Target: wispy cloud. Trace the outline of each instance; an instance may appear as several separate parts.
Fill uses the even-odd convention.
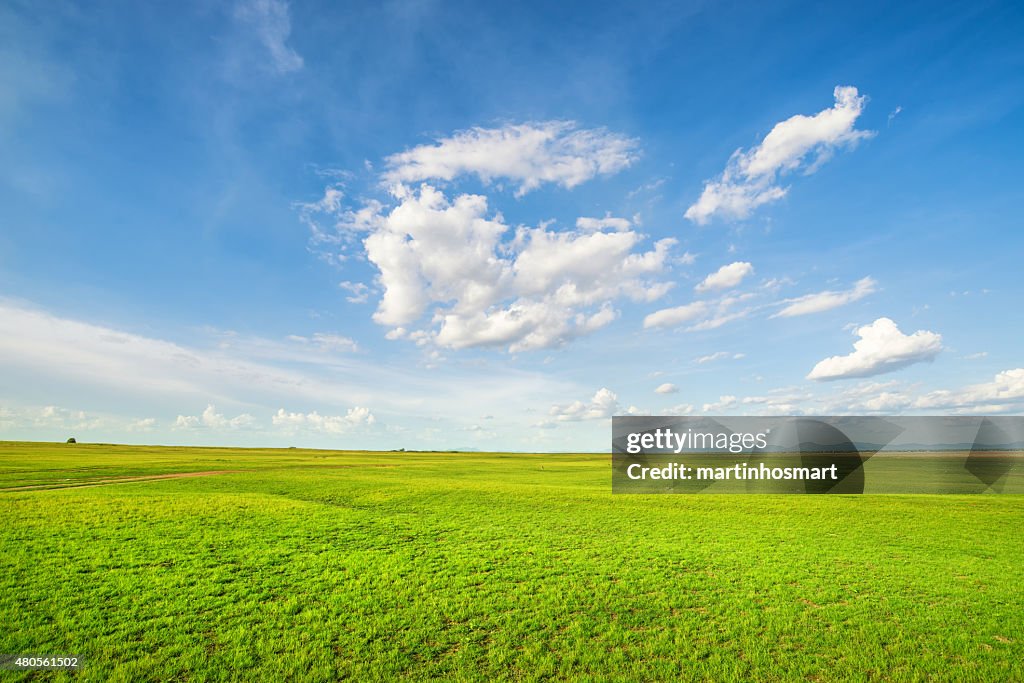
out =
[[[748,217],[756,207],[781,199],[789,189],[779,185],[779,178],[799,170],[806,174],[813,173],[841,147],[851,146],[875,133],[869,131],[857,130],[854,126],[864,107],[867,98],[858,94],[857,87],[837,86],[834,91],[835,105],[812,116],[796,115],[775,125],[762,142],[748,151],[738,150],[733,154],[721,176],[706,183],[699,199],[685,211],[685,218],[702,225],[717,215],[727,218],[742,219]]]
[[[253,32],[254,36],[266,51],[273,71],[283,74],[299,70],[304,66],[303,58],[292,48],[287,43],[291,33],[291,23],[288,4],[280,0],[243,0],[235,6],[235,16],[238,21]]]
[[[723,351],[719,351],[714,353],[699,357],[694,361],[699,364],[704,364],[724,359],[730,358],[736,360],[744,358],[746,354],[740,353],[734,353]]]
[[[830,310],[864,298],[877,290],[877,282],[869,276],[857,281],[850,290],[842,291],[824,291],[786,300],[782,302],[785,306],[771,317],[791,317],[818,313]]]
[[[748,262],[733,262],[720,268],[715,272],[709,275],[694,288],[699,293],[736,287],[748,276],[754,272],[753,266]]]
[[[619,231],[625,231],[631,229],[631,222],[627,219],[607,215],[603,218],[581,217],[577,219],[576,224],[577,228],[584,231],[600,231],[608,228]]]
[[[300,335],[289,335],[288,340],[306,347],[310,347],[325,351],[334,352],[354,352],[359,350],[358,346],[355,341],[348,337],[336,334],[320,333],[315,333],[308,337]]]
[[[370,288],[365,283],[348,281],[339,282],[339,287],[349,292],[351,294],[345,298],[350,303],[368,303]]]
[[[700,317],[708,311],[708,304],[702,301],[698,301],[676,307],[662,309],[649,314],[644,318],[643,325],[644,329],[674,327]]]
[[[573,386],[542,374],[495,367],[484,377],[472,369],[449,368],[430,375],[410,373],[409,368],[353,357],[349,338],[335,334],[293,335],[297,338],[276,340],[210,331],[206,344],[188,345],[133,333],[106,326],[60,317],[26,304],[0,299],[0,388],[8,392],[24,377],[30,377],[38,394],[75,392],[91,395],[115,395],[133,405],[132,412],[144,410],[151,416],[171,408],[184,417],[186,425],[203,421],[203,414],[180,409],[198,403],[224,405],[234,410],[227,416],[214,408],[207,423],[220,424],[219,414],[229,421],[246,412],[261,420],[282,404],[320,410],[320,414],[343,414],[354,406],[370,406],[376,411],[401,414],[408,420],[435,413],[457,415],[471,409],[493,412],[522,411],[532,404],[528,396],[558,396]]]

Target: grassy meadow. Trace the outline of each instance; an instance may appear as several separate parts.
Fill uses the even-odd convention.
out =
[[[0,443],[0,654],[80,654],[85,662],[80,672],[0,672],[0,680],[163,681],[292,680],[781,680],[1024,680],[1024,496],[961,496],[611,495],[610,455],[564,454],[391,453]]]

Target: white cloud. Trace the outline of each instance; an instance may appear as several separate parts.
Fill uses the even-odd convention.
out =
[[[342,434],[357,428],[373,426],[376,422],[375,416],[365,407],[356,406],[348,410],[345,415],[322,415],[315,411],[307,413],[291,412],[280,409],[272,416],[272,424],[287,431],[292,432],[303,430],[332,434]]]
[[[278,73],[286,73],[302,69],[303,59],[296,51],[287,45],[291,30],[288,4],[280,0],[243,0],[235,6],[235,17],[249,28],[268,53],[274,70]]]
[[[35,432],[41,431],[45,434],[51,434],[58,430],[69,430],[68,437],[78,432],[93,432],[123,428],[131,430],[133,425],[152,422],[152,420],[129,420],[113,418],[109,415],[99,415],[79,409],[71,409],[54,405],[28,406],[14,407],[0,406],[0,426],[6,430],[31,430]]]
[[[367,257],[380,271],[379,279],[384,291],[373,320],[381,324],[396,327],[414,322],[422,315],[432,300],[445,301],[456,300],[456,306],[475,308],[488,306],[500,298],[511,277],[509,266],[496,252],[502,235],[508,228],[503,222],[486,218],[487,199],[478,195],[461,195],[451,202],[438,190],[424,184],[417,194],[399,194],[400,204],[389,214],[379,217],[379,227],[364,240]]]
[[[217,430],[246,428],[255,425],[255,418],[251,415],[244,413],[230,419],[217,412],[214,404],[209,404],[200,416],[194,416],[178,415],[175,422],[175,427],[179,429],[186,429],[205,428]]]
[[[705,224],[715,215],[741,219],[749,216],[755,208],[782,198],[789,189],[778,185],[779,178],[801,169],[807,174],[812,173],[841,147],[855,145],[858,141],[871,136],[873,132],[854,129],[854,125],[863,110],[866,98],[859,95],[856,87],[838,86],[834,89],[835,105],[812,116],[797,115],[776,124],[760,143],[748,151],[738,150],[733,154],[721,176],[706,183],[699,200],[687,209],[684,217],[699,224]]]
[[[686,210],[684,217],[701,225],[707,224],[713,215],[718,214],[740,219],[747,218],[756,208],[784,197],[788,189],[770,185],[767,181],[761,180],[755,183],[740,183],[732,180],[732,174],[727,171],[720,181],[708,181],[698,201]]]
[[[63,427],[78,429],[93,429],[103,425],[103,420],[97,417],[88,414],[81,410],[73,410],[57,406],[49,405],[34,411],[30,410],[22,412],[23,417],[30,417],[36,426]]]
[[[992,380],[955,389],[941,389],[924,392],[917,386],[906,386],[894,381],[879,383],[865,383],[846,390],[835,396],[825,399],[816,410],[819,414],[870,413],[889,414],[907,412],[923,412],[933,414],[938,411],[954,414],[985,414],[1024,411],[1024,368],[1016,368],[997,373]]]
[[[912,364],[933,359],[942,349],[941,335],[928,331],[920,330],[910,335],[903,334],[891,319],[883,317],[856,330],[859,340],[854,343],[854,351],[846,356],[834,356],[818,362],[808,375],[807,379],[826,380],[871,376],[893,371]]]
[[[694,288],[700,293],[716,290],[726,289],[738,286],[746,277],[754,272],[752,264],[748,262],[734,262],[720,268],[714,273],[710,274]]]
[[[579,230],[591,232],[603,230],[609,228],[618,231],[626,231],[631,228],[631,224],[629,220],[622,218],[614,217],[607,215],[603,218],[581,217],[577,219],[576,226]]]
[[[341,185],[336,184],[325,187],[323,194],[320,199],[314,202],[300,202],[296,205],[304,214],[321,213],[339,213],[342,209],[342,202],[345,196]]]
[[[555,229],[553,221],[513,228],[483,195],[450,193],[421,180],[449,181],[469,174],[487,182],[506,180],[518,184],[518,196],[548,182],[571,188],[595,176],[616,172],[630,165],[637,155],[635,140],[600,129],[580,129],[572,121],[547,121],[488,128],[477,127],[387,157],[381,179],[393,199],[387,204],[371,199],[356,211],[342,207],[340,185],[331,185],[320,200],[300,205],[302,220],[311,227],[314,242],[351,246],[358,238],[368,260],[377,270],[376,286],[381,294],[372,320],[389,328],[386,339],[410,339],[419,345],[451,348],[504,347],[511,353],[558,346],[604,327],[617,318],[616,301],[623,298],[650,303],[664,295],[675,283],[658,279],[676,263],[669,255],[676,239],[660,239],[644,252],[640,244],[647,238],[633,228],[639,220],[613,216],[576,218],[575,229]],[[353,293],[349,302],[365,302],[373,289],[366,283],[343,282],[341,286]],[[345,251],[321,255],[334,263],[348,258]],[[334,221],[333,231],[324,228],[320,222],[330,216]],[[678,258],[681,264],[693,263],[689,253]]]
[[[679,389],[675,384],[669,383],[664,383],[655,388],[655,393],[662,394],[671,394],[678,393]]]
[[[149,439],[167,443],[196,441],[254,445],[286,445],[287,434],[271,425],[271,416],[283,405],[318,411],[320,415],[343,416],[353,406],[369,406],[379,420],[384,414],[400,416],[400,425],[418,429],[428,422],[441,427],[441,437],[420,443],[420,447],[450,447],[447,437],[455,429],[450,416],[485,413],[508,416],[503,436],[511,448],[550,450],[572,448],[576,440],[539,443],[526,427],[537,417],[529,412],[580,390],[577,385],[547,372],[491,362],[484,371],[479,365],[450,363],[424,374],[412,354],[401,354],[372,363],[351,354],[312,352],[310,347],[284,339],[270,339],[192,328],[178,328],[177,334],[190,334],[188,343],[143,336],[115,327],[61,317],[23,303],[0,297],[0,396],[18,396],[18,402],[0,400],[0,406],[19,412],[22,405],[61,405],[61,397],[72,396],[88,413],[81,421],[69,416],[75,432],[86,429],[103,441],[130,440],[129,423],[152,415],[160,421]],[[258,417],[258,423],[248,430],[175,429],[177,415],[198,424],[207,402],[231,410],[213,410],[228,419],[244,412]],[[35,426],[36,412],[31,418],[0,418],[8,438],[49,440],[79,435],[58,426]],[[353,432],[353,446],[384,448],[414,445],[397,441],[396,423],[389,419],[390,428]],[[327,435],[307,430],[302,443],[328,447],[336,444]]]
[[[486,183],[505,178],[520,183],[516,195],[522,195],[548,182],[572,188],[598,175],[612,174],[629,166],[637,157],[635,140],[600,129],[578,129],[573,121],[547,121],[505,126],[491,129],[476,127],[439,140],[433,145],[422,145],[387,157],[384,180],[393,183],[407,183],[433,179],[450,180],[463,174],[476,175]]]
[[[709,310],[706,302],[699,301],[676,307],[658,310],[646,316],[643,323],[645,329],[653,328],[672,327],[699,317]]]
[[[824,312],[858,300],[876,291],[877,283],[870,276],[857,281],[851,290],[841,291],[824,291],[782,301],[786,306],[771,317],[791,317]]]
[[[0,298],[0,386],[12,387],[24,377],[32,376],[40,391],[67,391],[86,394],[95,389],[106,395],[112,390],[133,404],[188,405],[196,400],[253,403],[262,398],[275,402],[288,399],[348,405],[363,401],[371,392],[379,403],[383,394],[391,394],[390,405],[412,405],[416,401],[401,397],[404,373],[382,366],[371,367],[341,354],[312,353],[292,341],[221,335],[213,348],[191,346],[130,333],[118,329],[60,317]],[[330,343],[329,335],[321,335],[320,342]]]
[[[687,331],[704,331],[716,329],[730,322],[746,317],[750,313],[749,309],[726,314],[719,314],[689,327]]]
[[[348,337],[334,334],[324,333],[315,333],[309,337],[297,335],[290,335],[286,338],[294,343],[315,348],[322,351],[331,352],[354,352],[359,350],[356,342]]]
[[[589,401],[575,401],[569,404],[552,406],[548,414],[556,420],[564,422],[571,421],[592,420],[610,418],[614,413],[622,412],[616,394],[607,388],[600,388]]]
[[[965,409],[977,408],[977,412],[1004,412],[1010,410],[1015,406],[1019,409],[1024,402],[1024,368],[1015,368],[998,373],[992,381],[968,386],[957,391],[941,390],[930,392],[914,401],[914,407],[920,409],[954,408]]]
[[[560,345],[576,337],[596,331],[614,320],[618,313],[608,305],[592,314],[575,313],[553,301],[516,301],[504,308],[472,315],[447,314],[442,317],[442,327],[434,338],[440,345],[456,349],[480,346],[507,346],[510,352],[528,351]]]
[[[723,395],[715,402],[703,404],[702,411],[706,413],[713,412],[719,412],[734,407],[738,402],[737,396],[732,395]]]
[[[724,359],[730,358],[734,360],[745,358],[745,353],[733,353],[724,351],[714,352],[714,353],[702,356],[695,359],[695,362],[699,364],[704,364]]]
[[[364,283],[344,281],[338,284],[343,289],[349,292],[351,295],[346,297],[346,301],[353,303],[367,303],[369,296],[369,287]]]
[[[377,267],[383,294],[373,318],[378,323],[392,328],[393,336],[416,335],[423,341],[454,349],[481,346],[505,346],[513,352],[552,347],[605,326],[617,317],[611,302],[621,296],[640,301],[653,301],[668,291],[672,284],[654,280],[665,268],[674,239],[661,239],[647,252],[635,251],[643,237],[633,230],[552,231],[545,227],[519,227],[510,241],[503,238],[511,231],[499,214],[489,219],[487,198],[477,195],[460,195],[451,201],[435,188],[425,184],[416,191],[396,188],[397,205],[390,213],[380,216],[364,243],[368,260]],[[426,328],[412,329],[428,316]]]
[[[657,178],[634,189],[627,193],[626,198],[628,199],[632,199],[641,194],[646,193],[651,193],[657,190],[663,186],[667,180],[667,178]]]
[[[1015,368],[998,373],[989,381],[950,390],[946,389],[923,391],[918,383],[910,384],[896,380],[880,381],[865,381],[844,385],[830,393],[818,394],[799,386],[782,387],[770,390],[764,394],[740,397],[733,395],[722,396],[716,401],[703,404],[702,412],[735,415],[848,415],[879,414],[883,415],[944,413],[949,414],[971,415],[1024,412],[1024,368]],[[686,405],[666,409],[657,414],[687,414],[679,411]]]
[[[158,421],[154,418],[144,418],[135,420],[128,425],[127,429],[130,431],[141,431],[145,432],[154,430],[158,426]]]

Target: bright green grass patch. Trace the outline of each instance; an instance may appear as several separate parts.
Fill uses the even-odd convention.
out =
[[[0,679],[159,680],[509,679],[638,680],[1024,680],[1023,498],[1019,496],[611,496],[609,455],[441,454],[166,448],[8,443],[0,448],[0,611],[0,653],[81,653],[87,664],[77,675],[0,672]],[[237,469],[231,474],[75,487],[117,477]],[[69,487],[10,491],[24,485]]]

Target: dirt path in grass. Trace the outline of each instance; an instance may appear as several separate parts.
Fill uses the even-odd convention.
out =
[[[119,477],[97,480],[89,480],[78,482],[59,482],[0,488],[0,492],[7,491],[54,490],[73,488],[87,488],[127,483],[133,483],[185,478],[201,477],[243,472],[246,470],[211,470],[209,471],[189,472]]]

